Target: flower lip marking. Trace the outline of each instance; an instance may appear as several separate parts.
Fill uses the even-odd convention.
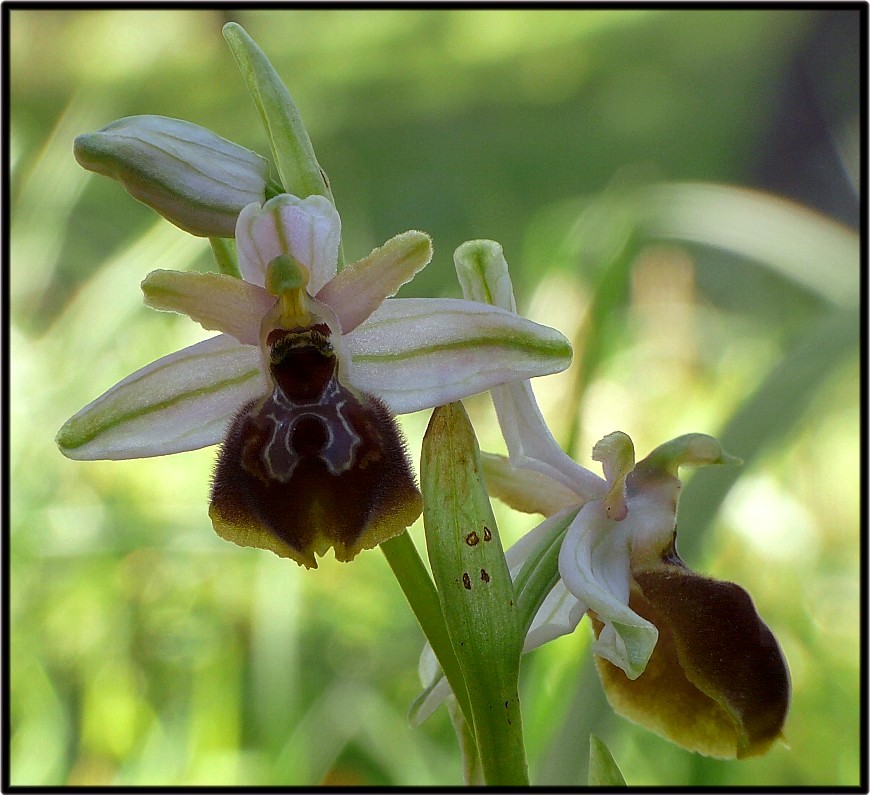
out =
[[[262,447],[259,461],[243,458],[243,467],[251,474],[262,478],[263,467],[268,478],[284,483],[289,481],[300,462],[305,458],[319,458],[332,476],[339,475],[353,467],[361,440],[345,413],[348,405],[348,395],[336,378],[337,360],[328,338],[329,329],[324,323],[306,329],[273,329],[267,336],[270,359],[270,370],[275,382],[274,390],[258,410],[259,426],[264,431],[271,427],[268,440]]]
[[[212,504],[217,528],[232,528],[236,536],[254,527],[272,534],[292,558],[306,566],[315,567],[314,553],[333,545],[339,560],[351,559],[360,550],[380,543],[384,518],[411,505],[416,512],[419,497],[395,422],[380,400],[342,385],[338,375],[338,359],[325,322],[306,327],[274,328],[265,333],[269,370],[273,383],[272,393],[243,407],[232,422],[220,454],[213,483]]]

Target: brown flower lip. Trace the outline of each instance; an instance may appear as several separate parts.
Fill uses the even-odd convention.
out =
[[[270,370],[274,385],[272,394],[244,405],[232,422],[214,472],[210,513],[218,534],[239,544],[265,547],[308,568],[316,568],[316,555],[333,545],[338,560],[349,561],[362,549],[371,548],[402,531],[417,518],[423,508],[398,427],[388,409],[374,397],[348,389],[338,380],[336,356],[326,337],[328,326],[320,324],[304,329],[270,331]]]
[[[629,607],[658,627],[659,638],[644,674],[631,682],[619,668],[600,658],[595,658],[610,704],[619,713],[689,750],[720,758],[743,758],[765,754],[781,735],[790,702],[791,685],[787,664],[776,638],[758,614],[748,593],[736,584],[705,577],[690,570],[678,560],[633,573]],[[593,616],[593,625],[597,635],[603,625]]]

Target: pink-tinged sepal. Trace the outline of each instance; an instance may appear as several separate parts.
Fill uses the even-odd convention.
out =
[[[333,546],[337,560],[349,561],[362,549],[370,548],[402,532],[421,514],[422,504],[395,420],[383,404],[374,397],[348,389],[337,380],[337,358],[329,342],[327,325],[322,324],[306,329],[276,329],[269,334],[270,368],[275,387],[270,395],[246,405],[235,417],[220,453],[214,477],[210,514],[217,534],[240,545],[265,548],[312,569],[317,566],[315,554],[322,555]]]

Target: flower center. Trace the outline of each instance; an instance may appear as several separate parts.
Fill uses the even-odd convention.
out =
[[[281,254],[273,259],[269,264],[266,271],[265,286],[268,292],[278,298],[275,310],[275,316],[269,318],[276,325],[281,325],[290,328],[304,328],[312,325],[314,318],[309,307],[310,297],[306,290],[309,280],[309,271],[303,264],[288,254]]]

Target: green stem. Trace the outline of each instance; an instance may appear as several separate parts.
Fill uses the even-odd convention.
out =
[[[381,543],[380,548],[385,556],[405,596],[451,687],[467,723],[471,725],[471,710],[465,681],[448,632],[435,586],[410,536],[407,532]]]
[[[242,277],[238,266],[234,240],[226,238],[210,237],[209,241],[214,258],[220,273],[238,278]]]

